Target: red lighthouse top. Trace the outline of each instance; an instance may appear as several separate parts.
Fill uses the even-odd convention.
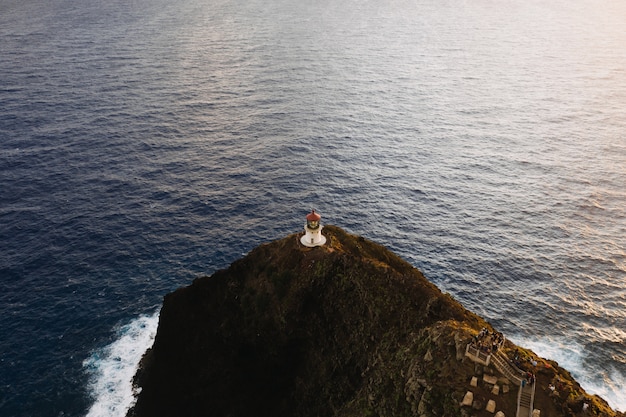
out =
[[[309,221],[314,221],[316,222],[320,220],[321,218],[321,216],[314,211],[316,210],[312,210],[306,217],[306,220]]]

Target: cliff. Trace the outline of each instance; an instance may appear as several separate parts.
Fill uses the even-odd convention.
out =
[[[471,377],[494,373],[501,377],[493,368],[477,365],[464,356],[467,343],[483,328],[494,330],[490,325],[425,279],[422,273],[383,247],[360,237],[349,235],[337,227],[327,226],[323,229],[328,242],[322,247],[306,248],[299,244],[297,235],[259,246],[227,269],[196,280],[190,285],[165,296],[154,346],[144,354],[135,382],[139,394],[134,408],[129,411],[128,417],[185,416],[470,416],[493,416],[483,408],[487,400],[494,399],[506,416],[515,416],[518,389],[512,386],[509,393],[492,394],[489,386],[481,381],[476,388],[470,386]],[[536,357],[532,352],[520,349],[521,357],[536,360],[537,392],[534,408],[542,409],[542,416],[573,415],[581,412],[583,400],[592,405],[585,413],[612,416],[617,414],[600,398],[586,394],[567,372],[554,363]],[[468,390],[472,390],[475,400],[473,406],[463,407],[459,404]],[[560,392],[555,395],[547,386],[558,379]],[[517,347],[507,342],[503,349],[510,353]]]

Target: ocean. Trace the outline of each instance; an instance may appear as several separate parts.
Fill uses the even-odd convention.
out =
[[[413,0],[288,1],[284,0],[109,0],[0,0],[0,393],[0,416],[123,416],[133,399],[130,382],[140,356],[152,343],[164,294],[227,266],[261,244],[302,230],[306,214],[315,207],[323,221],[383,244],[423,271],[431,281],[492,323],[510,339],[569,369],[587,391],[603,396],[615,409],[626,410],[626,3],[615,0]]]

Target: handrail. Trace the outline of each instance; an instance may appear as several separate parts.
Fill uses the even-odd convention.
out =
[[[529,417],[533,417],[532,416],[534,405],[534,401],[536,385],[537,384],[536,379],[532,385],[532,388],[530,404],[529,411]]]
[[[489,365],[490,361],[491,354],[489,353],[484,352],[481,350],[473,346],[472,346],[470,342],[466,347],[466,356],[470,356],[487,366]]]
[[[519,386],[522,380],[521,376],[520,376],[523,372],[509,363],[508,358],[505,354],[499,351],[493,356],[493,362],[495,367],[504,375],[514,383]],[[519,375],[515,375],[517,371]]]
[[[519,415],[520,411],[521,399],[524,387],[520,384],[519,387],[517,400],[516,417],[520,417]]]

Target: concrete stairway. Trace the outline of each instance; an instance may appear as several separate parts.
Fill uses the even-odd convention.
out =
[[[516,417],[532,417],[533,406],[535,385],[526,385],[523,387],[520,386],[520,390],[518,396],[518,403]]]
[[[513,383],[518,386],[521,386],[523,372],[513,365],[510,362],[507,356],[501,351],[497,351],[496,353],[491,355],[491,363],[495,366],[497,370],[501,373]]]
[[[522,381],[525,377],[524,372],[517,368],[517,367],[510,363],[509,358],[501,351],[497,351],[496,353],[491,355],[491,363],[495,366],[497,370],[514,384],[519,386],[518,396],[516,417],[532,417],[534,398],[535,385],[526,384],[522,388]]]
[[[484,358],[477,356],[482,353],[475,349],[470,349],[469,343],[466,349],[466,356],[469,356],[472,360],[486,365],[493,364],[497,370],[514,384],[519,387],[518,394],[516,417],[532,417],[532,414],[534,402],[535,384],[530,385],[526,383],[522,387],[522,382],[525,378],[525,373],[512,364],[507,356],[500,349],[495,353],[489,354]]]

